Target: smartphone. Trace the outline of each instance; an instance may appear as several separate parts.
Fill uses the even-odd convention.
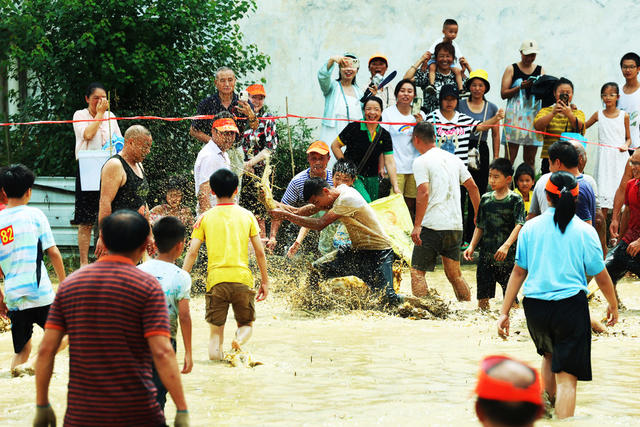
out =
[[[567,93],[563,93],[559,95],[559,100],[562,101],[567,107],[569,104],[569,96]]]
[[[241,101],[248,102],[249,100],[249,93],[245,90],[244,90],[240,92],[239,99]]]

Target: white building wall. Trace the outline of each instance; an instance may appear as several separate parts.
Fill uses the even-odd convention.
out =
[[[601,85],[608,81],[623,82],[619,66],[620,56],[629,51],[640,52],[640,0],[575,0],[499,1],[493,0],[383,1],[311,0],[303,1],[281,0],[258,0],[258,10],[240,24],[247,41],[255,44],[271,57],[271,64],[262,74],[248,77],[247,82],[266,78],[267,104],[284,113],[285,97],[289,98],[290,113],[319,116],[323,111],[323,98],[316,79],[317,70],[329,56],[351,51],[359,55],[362,65],[357,77],[359,82],[366,82],[369,75],[366,65],[370,56],[379,50],[388,56],[391,70],[398,70],[399,78],[441,34],[442,23],[445,18],[455,18],[460,26],[457,41],[473,68],[483,68],[488,72],[491,86],[487,99],[504,107],[499,94],[501,77],[507,65],[519,60],[519,45],[525,39],[534,38],[542,49],[536,61],[551,75],[569,77],[575,84],[574,103],[589,116],[601,106],[599,92]],[[597,139],[597,132],[594,126],[587,135],[591,141]],[[587,167],[588,171],[594,166],[592,161]]]

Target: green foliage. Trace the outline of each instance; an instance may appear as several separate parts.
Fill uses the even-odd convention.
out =
[[[0,65],[8,64],[10,77],[17,79],[26,72],[28,92],[25,100],[13,91],[10,96],[18,104],[19,112],[10,119],[16,121],[70,119],[75,111],[86,107],[84,92],[90,82],[101,81],[110,93],[112,110],[119,116],[148,115],[176,117],[194,115],[198,101],[214,91],[213,73],[219,66],[227,65],[234,69],[238,76],[264,69],[270,60],[253,45],[246,44],[236,22],[256,10],[255,0],[221,1],[180,0],[9,0],[0,0]],[[40,175],[71,175],[75,174],[74,135],[71,125],[16,126],[10,130],[11,160],[23,162]],[[120,122],[121,130],[137,123],[147,126],[155,139],[152,151],[145,165],[152,184],[171,175],[191,170],[201,144],[188,135],[190,122],[130,121]],[[163,195],[152,193],[150,203]]]

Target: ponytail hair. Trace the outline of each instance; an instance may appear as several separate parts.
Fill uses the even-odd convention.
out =
[[[552,174],[545,187],[546,193],[551,201],[551,205],[555,208],[554,218],[554,222],[558,227],[563,234],[569,223],[575,214],[577,197],[579,193],[579,186],[574,176],[566,171],[560,171]]]

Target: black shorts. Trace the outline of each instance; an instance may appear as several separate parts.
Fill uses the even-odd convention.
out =
[[[75,209],[74,218],[69,222],[73,225],[94,225],[98,217],[100,191],[82,191],[81,186],[79,167],[76,175],[75,192]]]
[[[421,271],[434,271],[438,255],[459,261],[461,240],[463,231],[459,230],[446,230],[440,231],[422,227],[420,235],[422,246],[415,245],[413,250],[412,259],[412,267]]]
[[[523,304],[528,329],[536,347],[538,354],[543,355],[547,353],[552,354],[552,362],[551,369],[553,373],[566,372],[575,376],[582,381],[588,381],[592,380],[591,359],[591,332],[590,317],[587,298],[585,293],[581,291],[573,296],[559,301],[550,301],[524,297]]]
[[[500,284],[503,290],[503,295],[505,293],[509,278],[514,266],[514,261],[497,263],[485,258],[481,257],[479,261],[478,261],[476,273],[477,289],[477,300],[495,297],[496,282]]]
[[[44,329],[45,323],[46,322],[50,305],[49,305],[22,310],[8,311],[8,316],[11,321],[11,328],[14,351],[16,354],[21,352],[32,336],[34,323]]]

